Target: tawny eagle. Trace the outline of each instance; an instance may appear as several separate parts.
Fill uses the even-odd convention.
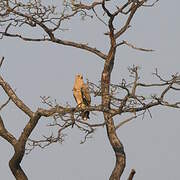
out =
[[[89,106],[90,106],[91,100],[91,98],[89,90],[88,85],[84,83],[83,78],[84,77],[80,74],[77,74],[75,77],[75,81],[73,89],[73,94],[75,99],[78,106],[79,107],[83,109],[84,109]],[[86,110],[82,112],[82,118],[85,120],[89,119],[89,111],[86,111]]]

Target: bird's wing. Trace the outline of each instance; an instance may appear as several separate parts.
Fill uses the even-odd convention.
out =
[[[79,105],[80,105],[80,107],[83,102],[82,94],[80,90],[73,89],[73,95],[78,106]]]
[[[81,90],[82,82],[82,80],[78,74],[75,78],[75,81],[73,89],[73,95],[78,106],[82,106],[81,105],[83,102]]]
[[[91,98],[88,86],[87,84],[83,84],[81,90],[82,95],[84,104],[87,106],[89,106],[91,102]]]
[[[77,104],[78,104],[76,96],[74,90],[73,92],[73,96]]]

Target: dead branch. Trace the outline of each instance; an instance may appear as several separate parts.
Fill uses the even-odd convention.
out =
[[[151,4],[145,4],[142,6],[147,7],[152,7],[156,5],[157,2],[158,4],[159,0],[157,0]]]
[[[4,60],[4,57],[2,57],[0,63],[0,69],[2,65]]]
[[[134,169],[132,169],[128,178],[128,180],[132,180],[136,172]]]
[[[15,146],[17,142],[16,138],[9,132],[7,130],[5,127],[1,116],[0,117],[0,136],[6,140],[12,145]]]
[[[116,130],[121,127],[121,126],[134,119],[138,117],[136,116],[132,116],[134,117],[131,117],[119,123],[115,128]]]
[[[67,11],[67,7],[65,7],[62,13],[56,12],[56,7],[52,5],[50,6],[46,6],[41,3],[42,2],[31,1],[28,3],[18,3],[9,1],[8,3],[0,3],[0,7],[2,6],[3,9],[7,12],[6,15],[2,14],[4,18],[0,23],[3,23],[3,27],[5,27],[4,32],[2,29],[0,33],[2,39],[4,35],[5,36],[19,38],[25,41],[32,41],[36,42],[45,41],[49,41],[63,45],[82,49],[90,52],[98,56],[103,59],[106,59],[106,55],[96,48],[91,47],[87,45],[89,43],[81,43],[64,40],[55,37],[54,32],[57,30],[61,29],[62,20],[63,21],[68,20],[70,19],[81,12],[85,13],[85,16],[89,16],[84,12],[83,12],[84,6],[82,5],[78,9],[74,10],[68,14]],[[36,38],[26,37],[19,33],[12,33],[8,32],[10,28],[10,27],[14,29],[20,29],[24,24],[28,25],[32,28],[37,28],[37,26],[41,29],[46,33],[46,36],[41,38]],[[91,7],[95,7],[98,3],[94,3],[96,4]],[[74,4],[77,8],[77,3],[76,5]],[[49,38],[45,37],[48,36]]]
[[[142,2],[136,4],[135,0],[132,4],[130,8],[130,10],[131,8],[130,13],[127,20],[124,25],[120,30],[115,33],[115,39],[119,38],[129,27],[130,25],[130,23],[134,15],[138,8],[142,6],[144,4],[145,0],[140,1]]]
[[[0,111],[9,103],[11,99],[9,98],[5,103],[0,106]]]
[[[23,101],[18,98],[16,94],[8,83],[5,81],[4,80],[1,75],[0,77],[0,85],[4,90],[10,99],[15,103],[18,108],[19,108],[26,114],[30,117],[34,116],[33,115],[33,113],[27,105],[25,105]]]
[[[153,49],[149,49],[141,48],[137,47],[132,44],[131,44],[126,41],[121,41],[123,42],[119,43],[116,45],[117,47],[124,44],[136,50],[138,50],[148,52],[153,52],[154,50]]]
[[[73,0],[71,2],[73,6],[73,11],[77,11],[79,9],[83,9],[90,10],[96,7],[97,6],[102,4],[102,2],[94,2],[90,5],[85,4],[80,2],[81,3],[75,3],[75,1]]]

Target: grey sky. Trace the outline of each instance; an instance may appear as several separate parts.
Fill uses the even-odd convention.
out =
[[[72,95],[72,90],[75,74],[80,72],[91,81],[96,82],[100,80],[103,63],[101,59],[84,51],[49,43],[34,43],[24,42],[20,40],[4,38],[0,43],[0,56],[5,56],[5,60],[1,72],[6,80],[16,91],[18,96],[34,110],[41,106],[40,95],[46,95],[56,99],[60,103],[65,104],[68,102],[73,105],[76,105]],[[141,78],[150,82],[152,80],[151,75],[157,67],[166,78],[176,72],[180,72],[179,37],[180,28],[179,17],[180,0],[175,0],[171,1],[161,1],[153,8],[144,8],[138,12],[131,23],[132,26],[122,38],[141,47],[151,48],[157,50],[152,53],[147,53],[136,51],[127,47],[122,47],[118,49],[115,65],[112,76],[112,82],[119,82],[123,77],[127,77],[128,73],[127,68],[133,64],[141,66],[142,75]],[[127,158],[127,165],[124,173],[122,179],[126,179],[132,167],[137,171],[134,180],[179,180],[180,145],[179,141],[180,129],[180,111],[166,108],[158,108],[151,111],[153,117],[152,119],[147,115],[144,120],[140,118],[133,121],[120,128],[118,132],[119,137],[124,145]],[[92,138],[82,145],[79,144],[83,137],[81,133],[75,129],[68,131],[68,135],[65,142],[61,145],[59,144],[53,145],[43,150],[36,148],[30,155],[23,157],[22,166],[30,180],[44,179],[63,180],[75,179],[76,180],[107,180],[114,166],[114,155],[107,139],[105,129],[101,128],[95,132]],[[71,38],[82,41],[86,39],[104,51],[108,46],[107,41],[102,34],[106,31],[96,22],[90,24],[88,20],[82,22],[84,28],[79,27],[78,21],[71,25],[74,29],[73,33],[67,34],[67,38]],[[18,137],[27,121],[27,117],[11,103],[2,113],[7,129]],[[14,178],[11,173],[8,166],[8,162],[13,154],[13,149],[7,142],[0,138],[0,179],[10,180]],[[50,120],[42,118],[33,133],[32,137],[39,137],[50,134],[51,130],[45,126]],[[0,95],[0,103],[5,97]],[[101,121],[103,116],[98,116]],[[0,94],[2,94],[2,89],[0,89]],[[89,29],[90,33],[85,32]]]

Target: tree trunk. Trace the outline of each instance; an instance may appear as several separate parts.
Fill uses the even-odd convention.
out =
[[[115,166],[109,179],[112,180],[119,180],[124,170],[126,162],[126,158],[123,146],[118,137],[117,136],[114,123],[112,118],[110,118],[108,113],[104,113],[104,116],[106,123],[107,134],[111,145],[115,153],[116,159],[116,161]]]
[[[20,161],[21,162],[24,155],[24,149],[26,148],[17,147],[16,145],[15,150],[15,152],[12,158],[9,162],[9,166],[12,172],[16,179],[17,180],[28,180],[27,176],[26,175],[22,169],[20,165]]]
[[[104,112],[104,117],[106,124],[107,134],[111,145],[115,153],[116,159],[116,163],[113,171],[110,177],[110,180],[119,180],[124,170],[126,161],[126,158],[123,146],[118,137],[116,133],[116,131],[113,119],[111,116],[111,114],[107,112]],[[113,48],[111,48],[109,52],[109,55],[105,63],[103,72],[102,73],[101,81],[102,99],[102,104],[104,108],[109,109],[110,109],[110,102],[111,100],[109,94],[110,82],[111,72],[113,68],[114,60],[115,49]]]
[[[10,160],[9,165],[10,168],[12,172],[16,179],[17,180],[28,180],[27,176],[26,175],[22,169],[20,165],[14,164],[13,161]]]

